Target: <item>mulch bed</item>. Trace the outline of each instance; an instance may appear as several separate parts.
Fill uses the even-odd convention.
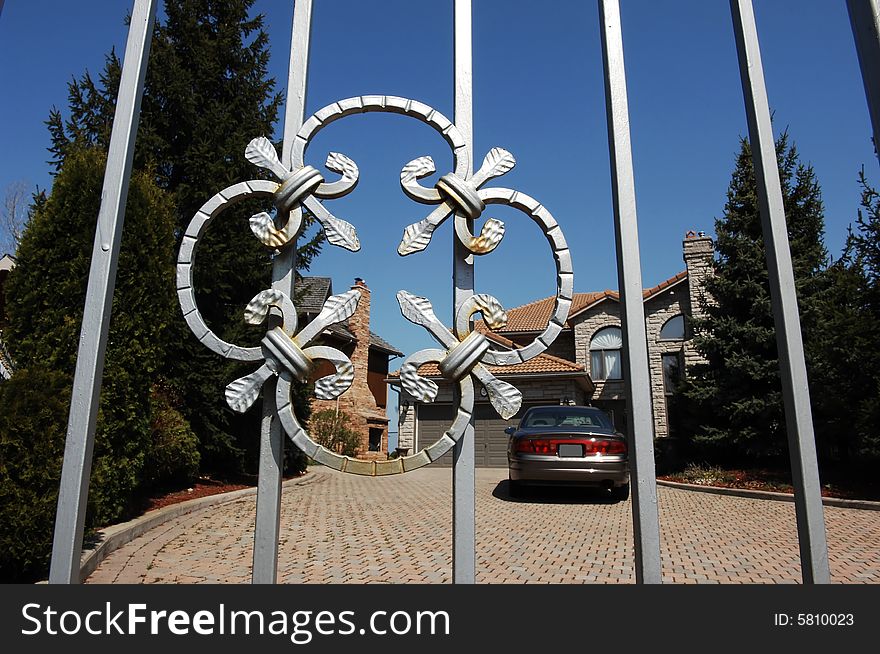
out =
[[[766,491],[793,494],[790,472],[786,471],[762,469],[734,469],[717,471],[721,474],[714,475],[710,478],[696,479],[685,473],[658,475],[658,479],[691,484],[741,489]],[[819,476],[822,483],[821,493],[823,497],[859,500],[880,500],[880,483],[876,480],[849,476],[839,473],[828,473]]]
[[[205,477],[201,477],[189,488],[171,492],[148,499],[145,506],[144,511],[150,511],[193,499],[254,487],[256,483],[242,483],[238,481],[232,481],[216,480]],[[284,482],[297,476],[284,476]]]
[[[250,487],[251,485],[236,483],[232,483],[204,478],[200,478],[189,488],[168,493],[148,500],[145,510],[150,511],[181,502]]]

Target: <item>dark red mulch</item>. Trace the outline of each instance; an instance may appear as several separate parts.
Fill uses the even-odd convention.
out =
[[[148,511],[190,500],[247,488],[255,487],[255,483],[238,483],[230,481],[215,480],[208,478],[199,478],[192,486],[186,489],[175,491],[149,499],[146,504],[144,511]],[[284,481],[291,479],[295,476],[285,476]]]
[[[790,473],[786,471],[759,469],[747,470],[736,469],[723,471],[723,478],[712,480],[711,484],[699,484],[722,487],[775,492],[793,494]],[[859,500],[880,500],[880,481],[833,472],[820,475],[822,497]],[[693,484],[694,480],[688,478],[682,474],[670,474],[668,475],[659,475],[657,479]]]

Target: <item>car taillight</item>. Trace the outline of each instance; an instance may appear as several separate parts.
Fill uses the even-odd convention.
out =
[[[592,453],[607,455],[615,455],[626,454],[627,450],[627,447],[625,442],[621,440],[596,440],[593,444],[593,448]],[[586,452],[590,453],[589,448]]]
[[[557,450],[558,441],[549,439],[520,439],[516,444],[515,450],[520,453],[537,454],[556,454]]]
[[[625,441],[617,439],[595,438],[522,438],[516,441],[514,449],[519,453],[532,454],[555,455],[560,444],[574,444],[583,446],[585,455],[623,455],[627,453],[627,446]]]

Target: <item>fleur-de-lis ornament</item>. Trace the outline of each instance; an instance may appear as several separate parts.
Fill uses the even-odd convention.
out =
[[[270,307],[275,306],[282,312],[283,324],[268,331],[261,344],[264,361],[263,365],[255,372],[232,382],[226,387],[225,396],[230,407],[237,412],[244,412],[250,408],[257,398],[264,383],[272,376],[286,370],[301,381],[307,381],[314,368],[314,361],[319,358],[331,362],[336,370],[335,374],[323,377],[315,382],[315,394],[320,399],[335,399],[350,387],[354,377],[353,367],[349,359],[337,349],[324,346],[305,347],[327,328],[347,320],[355,311],[361,294],[356,289],[327,298],[319,315],[296,335],[297,321],[295,306],[281,290],[269,289],[262,292],[252,299],[245,311],[245,321],[250,324],[258,325],[267,319]]]
[[[443,376],[455,382],[471,373],[486,389],[490,402],[503,419],[512,418],[519,410],[522,400],[521,392],[513,386],[495,377],[481,362],[490,347],[489,339],[481,333],[470,330],[470,318],[477,310],[483,314],[486,324],[495,330],[506,325],[507,316],[498,300],[487,294],[474,295],[462,304],[456,317],[454,333],[448,330],[437,318],[429,299],[399,290],[397,297],[403,316],[415,324],[423,326],[446,350],[422,350],[407,358],[400,368],[401,384],[413,397],[422,402],[433,402],[439,389],[436,383],[418,374],[418,368],[428,362],[436,361]]]
[[[474,254],[482,255],[493,251],[504,237],[504,223],[494,218],[489,218],[483,226],[480,235],[475,237],[468,228],[467,220],[479,217],[485,208],[486,192],[478,190],[490,179],[504,175],[514,167],[516,162],[512,154],[500,147],[495,147],[487,154],[480,169],[470,178],[464,179],[455,173],[450,173],[441,177],[433,189],[421,186],[417,180],[435,172],[435,166],[431,157],[422,157],[409,162],[403,169],[400,176],[400,183],[405,193],[415,200],[427,204],[440,204],[426,218],[407,227],[397,251],[400,255],[405,256],[425,249],[429,244],[434,231],[449,215],[455,212],[455,228],[457,237]]]
[[[246,148],[245,155],[248,161],[271,172],[282,182],[275,194],[274,201],[280,212],[290,212],[286,223],[279,228],[267,212],[261,212],[252,216],[250,220],[251,229],[260,241],[271,247],[279,248],[295,237],[302,227],[302,207],[308,209],[321,224],[330,243],[352,251],[360,250],[360,243],[354,226],[347,222],[332,215],[317,198],[338,198],[350,192],[357,184],[359,172],[356,163],[341,153],[330,153],[325,162],[327,168],[342,175],[336,182],[326,183],[318,170],[309,165],[290,171],[282,164],[272,143],[266,137],[259,137],[252,140]]]

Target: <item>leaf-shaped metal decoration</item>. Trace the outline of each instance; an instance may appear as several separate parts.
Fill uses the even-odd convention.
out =
[[[249,324],[257,325],[266,320],[270,307],[274,306],[281,310],[285,331],[289,336],[297,329],[297,320],[296,309],[291,300],[284,292],[276,289],[267,289],[255,296],[248,304],[244,313],[244,319]]]
[[[403,168],[400,175],[401,184],[406,185],[416,180],[436,172],[436,168],[433,159],[429,156],[424,156],[413,160],[407,163]]]
[[[322,226],[328,241],[332,244],[353,251],[357,251],[361,248],[355,227],[346,221],[333,216],[314,196],[308,196],[302,200],[305,207],[315,216]]]
[[[428,326],[439,322],[433,310],[433,307],[429,299],[421,296],[417,296],[401,289],[396,295],[403,316],[412,323],[422,326]]]
[[[344,293],[331,296],[326,300],[320,312],[296,337],[296,341],[303,345],[309,342],[329,326],[345,321],[353,315],[360,299],[360,292],[356,289],[352,289]]]
[[[515,167],[516,161],[513,155],[505,149],[498,147],[491,149],[484,159],[482,166],[475,174],[470,181],[477,188],[490,179],[501,176],[505,174]]]
[[[225,397],[228,405],[235,411],[240,413],[244,413],[253,405],[257,398],[263,385],[273,374],[272,370],[266,365],[262,365],[256,372],[236,380],[227,385],[225,391]]]
[[[439,192],[436,188],[427,188],[420,185],[417,180],[436,172],[435,164],[430,156],[427,156],[418,158],[407,163],[401,171],[400,178],[400,183],[405,193],[418,202],[435,204],[441,201],[441,196]]]
[[[248,161],[255,165],[271,171],[278,179],[283,181],[290,173],[279,160],[276,150],[270,141],[265,137],[257,137],[250,142],[245,151],[245,156]]]
[[[343,154],[335,152],[330,152],[325,162],[325,166],[330,170],[340,174],[341,178],[333,182],[328,183],[323,182],[314,190],[314,194],[319,197],[330,199],[342,197],[351,191],[357,184],[359,176],[359,170],[355,162]]]
[[[354,379],[354,370],[353,365],[347,356],[337,349],[325,346],[312,346],[303,350],[303,354],[313,360],[324,360],[334,365],[336,373],[318,379],[315,383],[315,394],[318,399],[331,400],[341,395],[349,389]]]
[[[260,324],[266,319],[270,306],[275,305],[280,305],[282,298],[286,296],[282,291],[274,289],[268,289],[261,292],[250,301],[245,310],[244,315],[245,322],[249,324],[256,325]]]
[[[286,225],[282,229],[278,229],[273,218],[268,213],[262,212],[254,215],[249,219],[251,230],[260,241],[269,247],[280,248],[295,238],[302,224],[302,213],[301,208],[297,207],[290,212]]]
[[[351,181],[358,180],[359,170],[355,162],[343,154],[335,152],[330,152],[324,164],[328,169],[341,174],[344,179]]]
[[[333,400],[350,388],[354,378],[354,372],[353,365],[349,362],[336,362],[336,374],[323,377],[317,380],[314,385],[315,394],[318,399],[327,400]]]
[[[412,397],[421,402],[433,402],[437,395],[439,389],[437,384],[431,380],[418,375],[418,366],[407,362],[400,367],[400,375],[401,385]]]
[[[397,299],[404,317],[415,324],[426,327],[433,336],[446,348],[452,348],[458,345],[458,341],[437,318],[430,302],[427,298],[414,295],[404,290],[397,292]]]
[[[504,223],[494,218],[489,218],[484,224],[479,236],[467,239],[464,244],[469,250],[475,254],[486,254],[491,252],[496,248],[503,238],[505,233],[505,228]]]
[[[473,369],[474,374],[486,388],[490,402],[501,417],[507,419],[513,417],[520,409],[522,402],[522,394],[517,388],[506,382],[496,378],[482,365],[478,365]]]
[[[460,306],[456,315],[455,326],[456,335],[463,340],[471,331],[470,318],[476,311],[482,313],[484,323],[491,329],[496,330],[506,327],[508,316],[499,300],[490,294],[477,294],[466,299]]]
[[[453,211],[453,207],[447,202],[443,202],[424,219],[405,228],[401,242],[398,247],[398,252],[402,257],[425,249],[429,245],[435,228]]]

